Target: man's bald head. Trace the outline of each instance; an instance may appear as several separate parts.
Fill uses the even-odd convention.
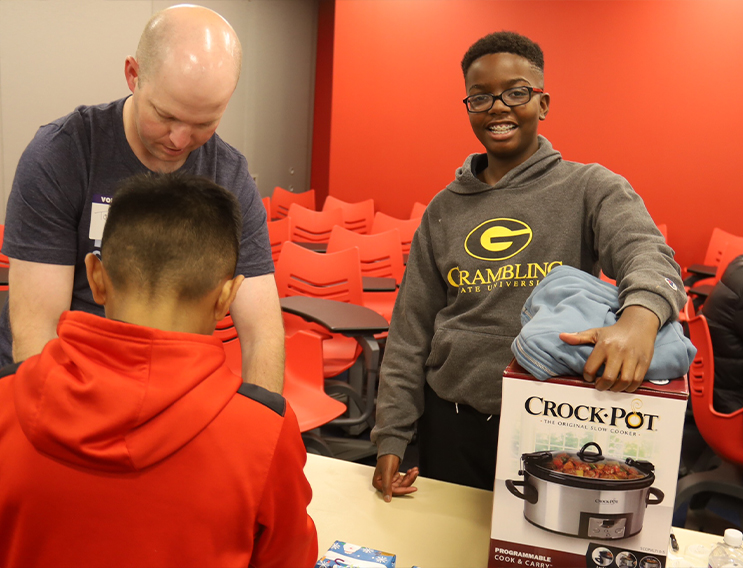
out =
[[[240,75],[242,52],[239,40],[233,28],[223,17],[208,8],[192,5],[177,5],[155,13],[148,22],[140,39],[136,54],[139,70],[140,81],[159,73],[164,66],[169,71],[198,80],[215,74],[223,76],[228,73],[233,73],[235,86]]]

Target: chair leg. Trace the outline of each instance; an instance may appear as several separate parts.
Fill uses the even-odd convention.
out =
[[[343,420],[353,422],[353,424],[344,426],[344,429],[350,434],[357,435],[351,431],[352,426],[358,428],[361,413],[360,409],[364,408],[364,403],[361,397],[360,392],[344,381],[332,379],[325,379],[325,392],[330,396],[341,401],[347,405],[348,409]],[[366,428],[362,421],[359,433]],[[331,422],[331,424],[337,424],[337,419]]]
[[[310,431],[302,433],[302,438],[308,453],[330,457],[335,457],[334,453],[326,441],[314,431]]]
[[[358,417],[344,417],[333,420],[331,424],[344,427],[349,426],[353,426],[366,423],[373,427],[374,421],[374,413],[376,401],[376,389],[378,378],[379,356],[379,345],[373,337],[362,336],[357,338],[363,349],[365,376],[365,392],[359,400],[364,411]],[[348,388],[355,391],[349,386]]]
[[[349,370],[349,385],[358,393],[363,393],[364,372],[363,365],[359,358]],[[346,431],[353,436],[359,435],[369,427],[373,427],[373,420],[371,424],[368,422],[346,427]],[[349,417],[356,418],[362,415],[364,406],[361,404],[349,404]]]
[[[714,452],[708,445],[702,452],[694,464],[691,469],[691,473],[700,472],[704,472],[716,469],[722,464],[722,460]]]

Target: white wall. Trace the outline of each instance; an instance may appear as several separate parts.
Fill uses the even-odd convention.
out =
[[[79,105],[106,102],[129,94],[123,73],[125,56],[134,54],[144,24],[154,12],[179,2],[153,0],[0,0],[0,219],[4,219],[6,203],[19,157],[39,126],[66,114]],[[317,9],[317,0],[206,0],[197,3],[216,10],[231,22],[242,42],[244,54],[241,80],[218,130],[221,136],[244,153],[262,194],[268,196],[276,185],[300,191],[309,189]]]

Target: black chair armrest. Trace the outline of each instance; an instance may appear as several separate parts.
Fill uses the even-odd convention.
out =
[[[285,312],[300,316],[304,319],[321,325],[330,331],[351,337],[355,336],[372,335],[387,331],[389,326],[386,320],[378,313],[368,308],[352,304],[317,298],[300,296],[295,296],[280,299],[281,309]]]
[[[313,251],[313,252],[324,253],[327,251],[327,243],[323,242],[319,243],[313,242],[294,242],[296,244]]]
[[[684,280],[684,284],[686,288],[694,286],[697,282],[706,278],[715,277],[717,268],[715,266],[695,264],[688,267],[686,270],[689,274]]]
[[[366,292],[394,292],[398,287],[394,278],[384,277],[367,277],[362,277],[363,291]]]
[[[687,267],[687,272],[704,277],[712,277],[716,275],[717,267],[710,265],[695,264]]]
[[[689,294],[705,298],[709,296],[713,288],[713,285],[700,285],[689,290]]]

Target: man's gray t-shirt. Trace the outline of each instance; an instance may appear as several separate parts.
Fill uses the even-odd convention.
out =
[[[71,310],[80,310],[104,316],[103,308],[94,302],[87,280],[84,262],[85,256],[97,248],[96,241],[100,238],[108,204],[119,182],[133,175],[150,172],[138,159],[126,140],[123,124],[123,108],[126,98],[108,104],[78,107],[70,114],[40,128],[19,161],[8,203],[2,253],[15,259],[40,263],[75,266]],[[207,177],[235,194],[240,204],[243,220],[240,254],[236,273],[251,277],[270,273],[274,271],[267,231],[265,210],[243,155],[215,134],[206,144],[191,152],[180,171]],[[0,316],[0,365],[13,362],[7,302]]]

